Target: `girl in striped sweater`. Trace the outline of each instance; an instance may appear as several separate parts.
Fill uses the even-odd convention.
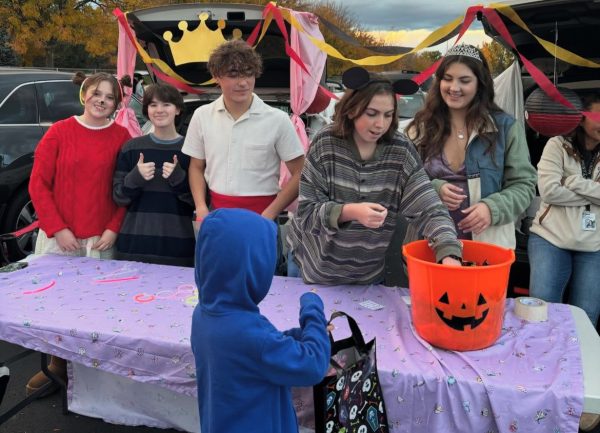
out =
[[[195,240],[192,225],[193,203],[187,176],[189,157],[181,152],[184,138],[176,132],[175,120],[184,108],[183,99],[178,90],[167,84],[154,84],[146,88],[143,101],[143,113],[153,123],[154,131],[148,135],[135,138],[125,144],[119,155],[113,179],[113,198],[118,205],[128,207],[116,245],[117,249],[116,255],[118,259],[184,266],[193,266]]]
[[[288,276],[302,276],[307,283],[326,284],[370,284],[383,282],[385,253],[389,245],[400,213],[410,222],[414,222],[431,244],[438,261],[451,265],[460,265],[461,245],[457,239],[453,222],[432,186],[412,143],[397,130],[398,119],[394,87],[390,81],[371,77],[362,69],[357,78],[353,75],[359,67],[344,73],[344,84],[349,88],[336,107],[333,123],[319,132],[314,138],[306,158],[300,181],[299,206],[287,238],[290,248],[288,259]]]

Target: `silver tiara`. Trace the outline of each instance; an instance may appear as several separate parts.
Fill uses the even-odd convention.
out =
[[[464,56],[473,58],[479,61],[482,61],[481,55],[478,49],[472,45],[460,44],[461,45],[456,45],[451,48],[447,51],[445,56]]]

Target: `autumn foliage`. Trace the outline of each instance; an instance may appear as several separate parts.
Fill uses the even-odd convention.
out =
[[[8,37],[8,44],[23,66],[74,67],[84,68],[97,67],[98,58],[108,67],[114,67],[116,60],[118,29],[116,21],[112,14],[113,9],[117,7],[124,11],[182,2],[163,0],[1,0],[0,4],[0,20]],[[281,0],[276,3],[280,6],[302,11],[311,11],[331,23],[349,37],[341,38],[324,25],[320,28],[326,40],[347,57],[358,58],[376,54],[368,48],[384,45],[363,28],[358,20],[342,2],[330,0],[315,1],[305,0]],[[390,65],[371,68],[375,70],[385,70],[404,69],[421,71],[442,55],[439,51],[424,51],[415,55],[408,56]],[[492,69],[496,72],[503,70],[510,62],[506,63],[510,54],[496,43],[483,45],[484,54],[491,62]],[[350,66],[346,61],[329,58],[327,66],[329,75],[338,75]],[[269,0],[220,0],[219,3],[244,3],[265,5]],[[211,1],[196,1],[196,3],[211,3]]]

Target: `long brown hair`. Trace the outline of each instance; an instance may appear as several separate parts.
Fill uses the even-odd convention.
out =
[[[355,90],[349,89],[346,90],[341,100],[336,104],[333,119],[332,131],[333,135],[342,138],[347,138],[351,136],[354,130],[354,120],[364,113],[372,99],[376,95],[390,95],[393,101],[394,110],[391,123],[387,131],[383,134],[382,139],[390,142],[397,129],[398,125],[397,107],[395,95],[391,82],[387,80],[376,79],[371,81],[363,87]]]
[[[435,80],[427,95],[424,108],[417,113],[407,128],[410,136],[417,146],[421,157],[424,161],[431,157],[442,153],[443,147],[451,132],[451,124],[449,110],[441,95],[440,84],[448,68],[455,63],[461,63],[468,67],[476,76],[478,83],[476,93],[467,110],[466,125],[468,131],[476,131],[488,144],[487,152],[493,154],[495,146],[496,133],[489,133],[496,128],[490,115],[501,110],[494,102],[494,89],[493,82],[487,62],[480,52],[481,61],[468,56],[448,56],[444,58],[435,73]]]

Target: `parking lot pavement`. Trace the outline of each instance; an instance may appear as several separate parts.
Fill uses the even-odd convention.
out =
[[[176,430],[170,429],[161,429],[145,427],[133,427],[106,423],[100,419],[92,418],[71,413],[67,415],[62,415],[62,405],[59,392],[54,395],[35,401],[23,409],[16,415],[0,426],[0,433],[180,433]],[[28,379],[39,370],[40,356],[31,355],[10,366],[10,379],[6,393],[0,409],[0,413],[3,413],[24,397],[25,385]],[[0,340],[0,360],[4,360],[20,352],[23,348],[4,342]]]

